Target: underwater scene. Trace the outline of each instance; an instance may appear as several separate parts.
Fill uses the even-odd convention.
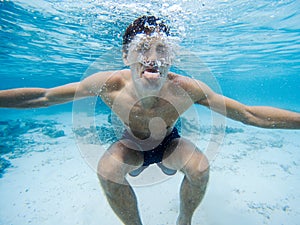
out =
[[[300,113],[300,2],[296,0],[279,1],[271,0],[246,1],[220,0],[216,1],[194,0],[155,0],[148,2],[137,0],[104,1],[98,0],[75,1],[71,0],[2,0],[0,4],[0,90],[31,87],[50,88],[80,81],[96,72],[129,69],[122,60],[122,38],[127,26],[140,16],[153,15],[165,20],[170,27],[170,34],[179,49],[170,71],[205,82],[215,92],[250,106],[270,106]],[[91,97],[49,107],[21,109],[0,108],[0,225],[48,224],[77,225],[123,224],[115,214],[107,200],[97,177],[97,163],[108,147],[118,140],[124,131],[124,125],[101,98]],[[181,115],[176,125],[181,136],[193,142],[209,159],[210,174],[205,196],[193,216],[192,225],[254,225],[300,225],[300,131],[296,129],[266,129],[248,125],[227,118],[200,105],[195,105]],[[180,209],[180,185],[184,175],[178,171],[174,176],[166,176],[154,163],[137,177],[127,177],[137,196],[140,215],[144,225],[175,225]]]

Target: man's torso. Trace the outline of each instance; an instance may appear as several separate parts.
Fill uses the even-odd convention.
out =
[[[119,80],[122,84],[118,90],[106,91],[100,95],[103,100],[114,112],[130,130],[134,136],[140,139],[154,138],[161,138],[167,135],[172,131],[173,127],[180,115],[190,107],[194,102],[188,94],[184,91],[179,82],[176,82],[176,76],[168,79],[159,93],[155,96],[151,96],[140,98],[135,93],[130,71],[120,73],[116,73],[112,76],[125,76]],[[146,107],[143,105],[143,101],[149,101],[151,105]]]

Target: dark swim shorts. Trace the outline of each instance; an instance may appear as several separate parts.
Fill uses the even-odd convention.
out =
[[[142,166],[148,166],[151,164],[158,163],[162,162],[164,151],[165,153],[165,150],[173,139],[178,138],[180,138],[180,136],[176,127],[174,127],[171,133],[163,139],[163,140],[157,147],[152,150],[146,151],[143,152],[144,156],[144,162]]]
[[[164,155],[165,150],[169,145],[173,139],[180,138],[180,136],[176,127],[174,127],[171,133],[163,139],[163,140],[158,146],[151,150],[146,151],[142,151],[142,152],[144,156],[144,161],[143,165],[139,168],[129,173],[131,176],[135,176],[139,175],[142,171],[150,165],[153,164],[157,163],[157,164],[165,174],[170,175],[176,174],[176,170],[172,170],[162,165],[163,153]],[[128,139],[128,133],[126,132],[123,137]]]

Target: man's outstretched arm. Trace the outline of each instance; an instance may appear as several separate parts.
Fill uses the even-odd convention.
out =
[[[209,106],[211,109],[224,115],[231,119],[239,121],[245,124],[251,125],[264,128],[283,129],[300,129],[300,113],[290,111],[273,107],[265,106],[248,106],[240,103],[232,99],[219,95],[215,94],[214,99],[209,100],[210,103]],[[225,112],[224,109],[224,105],[225,107]]]
[[[199,96],[197,103],[206,106],[215,111],[225,116],[234,120],[242,122],[249,125],[265,128],[282,129],[300,129],[300,113],[294,112],[273,107],[265,106],[248,106],[241,103],[232,99],[226,97],[213,92],[209,87],[201,82],[198,82],[198,91],[201,92],[201,99]]]
[[[45,107],[50,106],[56,104],[64,103],[73,100],[77,89],[79,87],[79,83],[73,83],[48,89],[44,88],[20,88],[0,91],[0,107],[11,108],[30,108]]]
[[[98,95],[101,91],[105,83],[107,85],[111,83],[109,79],[113,72],[101,72],[93,75],[89,77],[80,82],[72,83],[52,88],[20,88],[0,91],[0,107],[5,108],[31,108],[46,107],[57,104],[60,104],[78,99],[85,97]]]

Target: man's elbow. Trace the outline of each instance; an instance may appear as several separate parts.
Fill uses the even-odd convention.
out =
[[[244,114],[243,120],[240,121],[246,125],[248,125],[253,126],[261,128],[275,128],[275,126],[271,120],[266,119],[262,118],[251,111],[251,107],[246,107],[245,112],[245,116]]]
[[[15,106],[14,108],[26,109],[27,108],[43,108],[48,107],[54,104],[49,101],[44,97],[40,97],[40,98],[29,100],[22,102],[16,105]]]
[[[247,106],[246,105],[243,111],[239,117],[239,121],[246,125],[255,126],[260,127],[262,125],[259,120],[251,111],[251,107]]]

